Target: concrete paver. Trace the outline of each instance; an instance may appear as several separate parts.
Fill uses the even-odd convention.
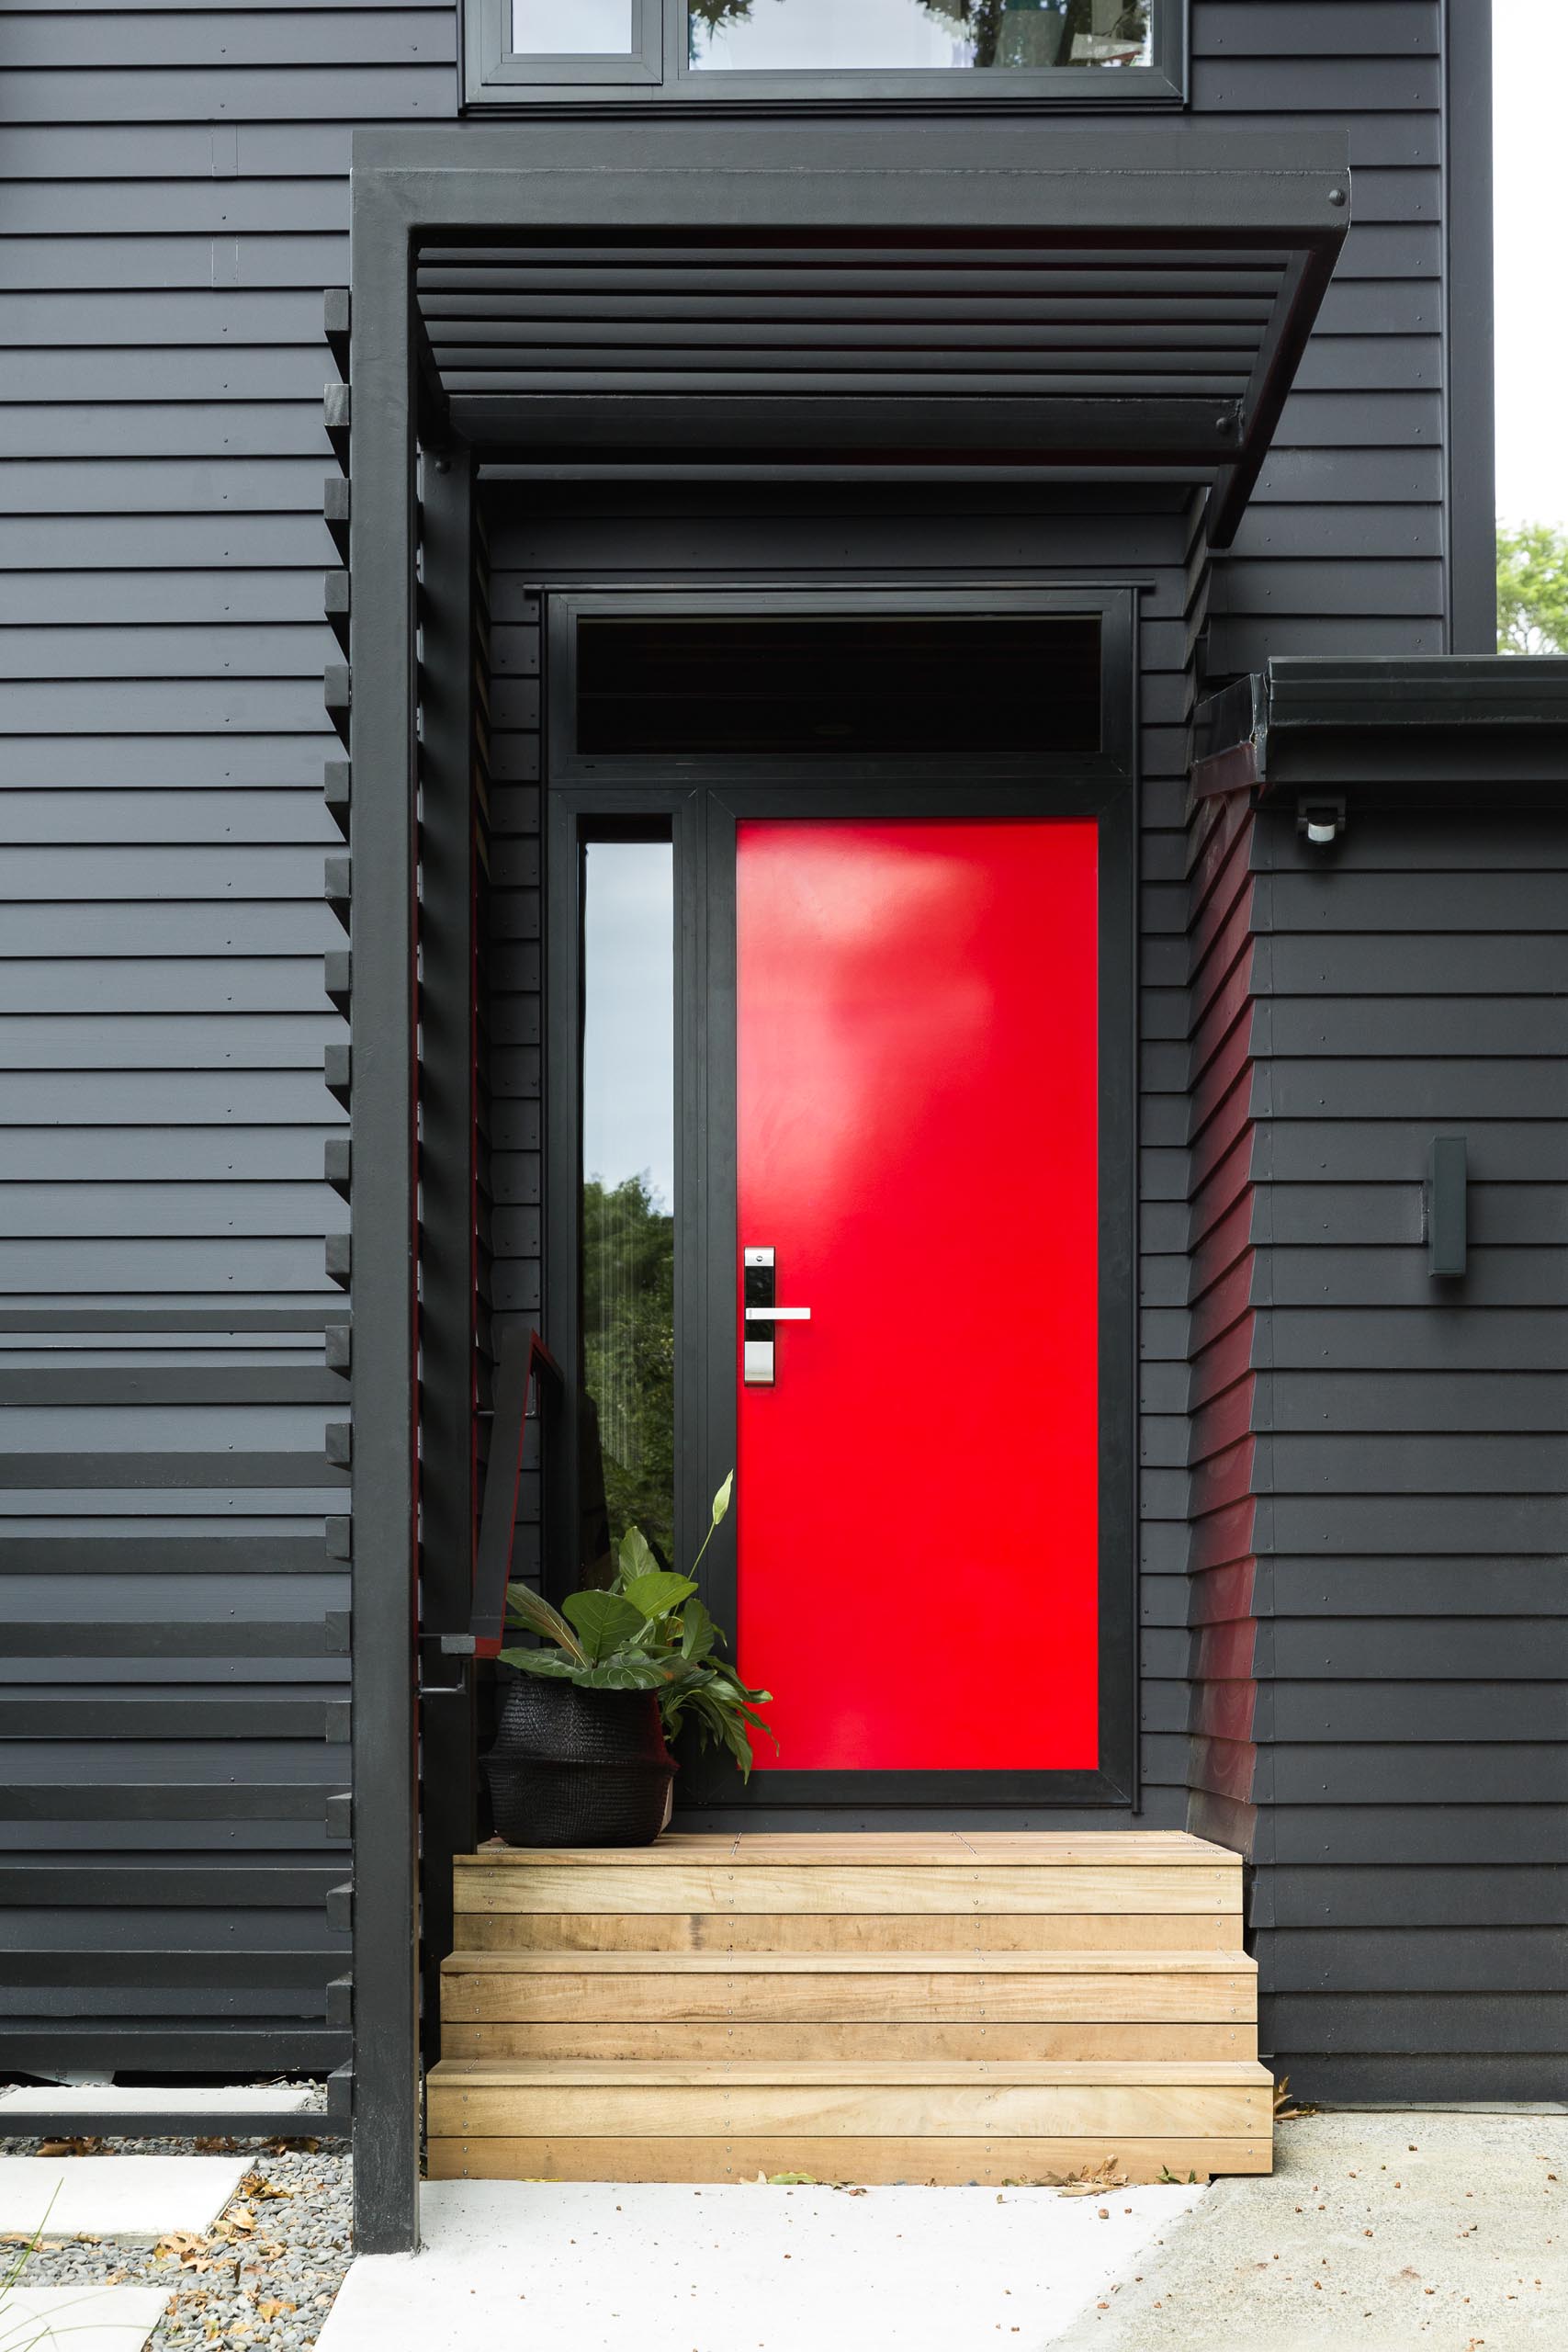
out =
[[[1219,2182],[1116,2290],[1101,2296],[1055,2341],[1056,2352],[1515,2352],[1515,2347],[1568,2346],[1568,2117],[1551,2114],[1361,2112],[1313,2115],[1280,2126],[1274,2176]]]

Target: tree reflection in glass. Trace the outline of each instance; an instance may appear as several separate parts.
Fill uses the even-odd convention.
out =
[[[757,71],[1114,68],[1149,64],[1151,0],[857,0],[852,7],[842,0],[688,0],[688,51],[692,67]]]

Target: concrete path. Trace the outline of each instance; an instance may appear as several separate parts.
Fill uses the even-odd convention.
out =
[[[1134,2281],[1096,2302],[1057,2342],[1055,2352],[1523,2352],[1568,2346],[1568,2120],[1560,2115],[1372,2113],[1313,2116],[1280,2126],[1273,2177],[1217,2183]]]
[[[855,2193],[816,2188],[687,2187],[442,2182],[422,2192],[425,2248],[418,2256],[360,2256],[352,2266],[319,2341],[319,2352],[491,2352],[496,2346],[526,2346],[528,2352],[1039,2352],[1077,2312],[1134,2271],[1208,2190],[1140,2187],[1066,2199],[1048,2189],[873,2188]]]

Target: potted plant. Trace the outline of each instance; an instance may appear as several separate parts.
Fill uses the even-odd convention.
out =
[[[747,1688],[717,1652],[725,1638],[697,1595],[695,1579],[660,1568],[639,1529],[634,1526],[622,1537],[611,1584],[572,1593],[560,1612],[526,1587],[512,1587],[506,1602],[511,1622],[540,1637],[541,1646],[505,1648],[500,1658],[519,1672],[502,1702],[495,1740],[484,1758],[497,1833],[509,1843],[522,1846],[627,1845],[651,1843],[670,1818],[676,1763],[666,1740],[689,1722],[701,1744],[724,1746],[746,1777],[752,1762],[750,1731],[770,1729],[757,1711],[772,1694]],[[733,1471],[714,1496],[709,1528],[693,1567],[697,1566],[731,1499]]]

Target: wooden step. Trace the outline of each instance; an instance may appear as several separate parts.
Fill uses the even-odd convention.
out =
[[[1075,1833],[670,1836],[642,1849],[483,1850],[455,1869],[457,1951],[443,1968],[444,2059],[429,2076],[429,2162],[435,2176],[716,2181],[784,2171],[864,2181],[1065,2179],[1111,2163],[1130,2179],[1269,2169],[1271,2137],[1270,2079],[1256,2063],[1256,1972],[1243,1951],[1238,1856],[1179,1833]]]
[[[979,1838],[912,1833],[861,1837],[671,1837],[637,1850],[485,1849],[457,1862],[454,1895],[458,1941],[469,1951],[563,1949],[782,1950],[1102,1949],[1129,1942],[1169,1949],[1240,1948],[1240,1858],[1180,1833],[1015,1834]],[[1126,1938],[1120,1922],[1159,1923]]]
[[[449,2057],[1233,2057],[1252,2054],[1257,1971],[1245,1956],[1214,1952],[832,1955],[624,1952],[511,1954],[479,1951],[453,1954],[442,1970],[443,2050]]]
[[[784,2168],[850,2180],[1057,2178],[1110,2162],[1131,2178],[1269,2169],[1272,2084],[1254,2061],[830,2061],[620,2062],[443,2060],[430,2074],[426,2106],[433,2176],[724,2180]]]
[[[456,1930],[465,1950],[505,1953],[617,1951],[717,1953],[792,1952],[1100,1951],[1112,1936],[1119,1948],[1129,1951],[1239,1950],[1243,1939],[1238,1888],[1236,1909],[1209,1916],[1182,1913],[1122,1914],[1110,1926],[1104,1914],[956,1913],[678,1913],[669,1914],[570,1911],[531,1913],[490,1912],[461,1907],[465,1889],[458,1883]]]

